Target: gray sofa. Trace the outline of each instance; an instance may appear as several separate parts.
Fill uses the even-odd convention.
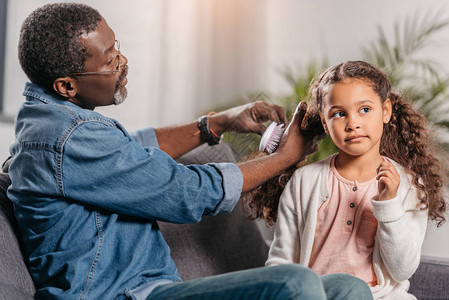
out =
[[[172,255],[178,267],[181,277],[185,280],[255,267],[263,266],[267,255],[268,247],[264,241],[255,223],[247,220],[239,204],[231,214],[221,215],[213,217],[205,217],[199,224],[178,225],[159,222],[159,226],[171,248]],[[35,288],[26,267],[17,233],[17,224],[13,215],[13,206],[6,196],[6,190],[10,182],[7,174],[3,172],[0,176],[0,300],[8,300],[33,299]],[[420,300],[437,300],[449,299],[449,260],[429,257],[423,257],[418,270],[411,279],[411,291]],[[182,157],[178,162],[185,163],[205,163],[211,161],[233,161],[233,156],[229,148],[221,142],[218,146],[210,147],[202,147]]]

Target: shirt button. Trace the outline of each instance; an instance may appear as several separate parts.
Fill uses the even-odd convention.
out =
[[[352,225],[352,221],[350,220],[348,220],[347,223],[347,225]]]
[[[350,207],[353,208],[354,208],[355,204],[354,203],[350,203]]]
[[[357,187],[355,187],[357,186],[353,187],[353,189],[352,189],[354,192],[357,191]]]

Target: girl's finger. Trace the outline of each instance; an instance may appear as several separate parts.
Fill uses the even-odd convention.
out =
[[[378,183],[384,184],[387,188],[391,186],[392,182],[392,180],[390,178],[386,177],[381,177],[380,179],[379,177]]]

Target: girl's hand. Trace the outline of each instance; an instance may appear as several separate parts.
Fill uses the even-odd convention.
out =
[[[398,189],[400,184],[400,177],[398,172],[391,162],[385,160],[377,169],[378,174],[376,178],[378,181],[378,200],[381,201],[393,199],[397,194]]]

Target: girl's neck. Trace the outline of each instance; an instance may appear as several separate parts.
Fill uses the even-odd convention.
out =
[[[383,159],[380,153],[376,153],[368,155],[354,156],[348,154],[340,151],[335,159],[335,166],[339,174],[346,179],[352,181],[356,180],[360,182],[368,181],[373,178],[377,175],[377,167],[382,163]]]

